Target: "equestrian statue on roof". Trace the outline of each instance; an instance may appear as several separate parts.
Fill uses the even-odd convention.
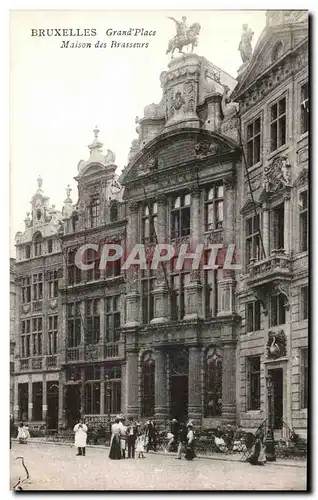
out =
[[[174,51],[178,48],[179,53],[183,53],[181,49],[185,46],[193,45],[192,46],[191,52],[193,52],[194,48],[198,43],[198,36],[200,32],[201,26],[199,23],[193,23],[189,28],[186,23],[187,17],[183,16],[181,21],[178,21],[172,17],[167,18],[174,21],[176,26],[176,34],[174,38],[169,41],[168,48],[165,54],[171,53],[171,58],[173,58]]]

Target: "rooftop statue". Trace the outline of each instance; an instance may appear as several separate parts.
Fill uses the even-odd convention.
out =
[[[176,26],[176,34],[174,38],[169,41],[168,48],[165,54],[171,53],[171,58],[173,58],[174,51],[178,48],[179,53],[183,53],[181,49],[185,46],[192,45],[191,53],[193,51],[195,46],[197,46],[198,36],[200,32],[201,26],[199,23],[193,23],[189,28],[187,25],[185,16],[183,16],[181,21],[178,21],[172,17],[167,18],[174,21]]]
[[[249,61],[252,57],[252,53],[253,51],[251,43],[254,33],[251,29],[249,29],[247,24],[243,24],[243,32],[241,36],[241,40],[238,49],[240,52],[241,57],[243,64]]]

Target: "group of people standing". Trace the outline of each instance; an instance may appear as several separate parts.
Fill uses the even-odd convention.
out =
[[[128,425],[125,424],[125,419],[122,415],[115,418],[115,422],[112,426],[112,432],[110,446],[109,458],[113,460],[125,459],[127,454],[127,458],[135,458],[135,454],[137,454],[137,458],[145,458],[144,452],[150,449],[156,451],[157,435],[155,424],[151,421],[147,421],[142,431],[140,424],[132,419],[128,420]]]
[[[195,456],[195,440],[194,427],[191,419],[187,424],[178,422],[177,419],[172,419],[171,424],[171,432],[167,436],[169,440],[167,447],[167,451],[177,451],[177,459],[181,459],[183,453],[186,460],[192,460]]]

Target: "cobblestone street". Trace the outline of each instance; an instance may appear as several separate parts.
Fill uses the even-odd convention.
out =
[[[24,490],[177,490],[288,490],[306,490],[306,468],[302,466],[293,466],[273,464],[267,464],[263,467],[259,466],[254,466],[241,462],[201,459],[196,459],[190,463],[184,460],[176,460],[174,456],[168,455],[145,454],[145,459],[114,461],[108,459],[108,449],[92,448],[87,448],[85,457],[76,457],[76,448],[69,446],[30,443],[25,446],[14,442],[11,452],[11,472],[10,489],[16,484],[19,476],[24,479],[26,474],[18,457],[24,456],[24,461],[30,475],[30,479],[22,485]]]

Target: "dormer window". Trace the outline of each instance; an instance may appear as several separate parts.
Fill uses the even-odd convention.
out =
[[[40,256],[42,253],[42,237],[40,233],[37,233],[34,238],[34,256]]]
[[[99,197],[92,197],[89,209],[90,217],[90,226],[92,227],[96,227],[99,225],[100,211],[100,201]]]

